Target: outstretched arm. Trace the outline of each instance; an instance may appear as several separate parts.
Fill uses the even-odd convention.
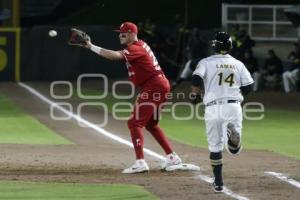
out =
[[[91,43],[91,39],[89,35],[83,31],[75,28],[72,28],[70,31],[70,38],[68,44],[87,48],[101,56],[107,59],[114,60],[121,60],[123,59],[123,55],[119,51],[115,51],[102,48]]]
[[[101,47],[95,45],[90,42],[92,41],[88,41],[86,45],[85,44],[85,48],[87,48],[99,55],[107,59],[112,60],[123,60],[124,58],[122,54],[120,53],[122,52],[106,49],[105,49]]]

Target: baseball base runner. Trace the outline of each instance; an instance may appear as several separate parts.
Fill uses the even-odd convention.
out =
[[[213,41],[212,42],[212,46],[216,54],[201,60],[198,64],[196,69],[193,74],[192,79],[192,92],[194,97],[198,97],[200,92],[199,88],[204,91],[203,103],[205,104],[205,120],[207,136],[208,146],[210,153],[211,164],[215,178],[213,187],[215,192],[223,192],[222,163],[222,152],[225,146],[230,154],[236,155],[241,151],[242,109],[240,104],[243,100],[242,94],[244,95],[251,91],[251,85],[254,82],[249,72],[242,62],[234,58],[228,54],[232,46],[232,41],[230,36],[224,32],[217,32]]]

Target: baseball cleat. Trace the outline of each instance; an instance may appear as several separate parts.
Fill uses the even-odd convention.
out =
[[[219,193],[223,192],[224,190],[223,184],[222,186],[220,186],[216,185],[215,182],[212,184],[214,192]]]
[[[174,152],[169,154],[166,157],[164,162],[161,167],[162,169],[166,169],[166,168],[174,165],[178,165],[182,163],[182,162],[179,156]]]
[[[236,129],[235,129],[233,124],[232,123],[228,123],[227,128],[227,132],[228,140],[231,140],[229,141],[233,144],[231,145],[238,146],[240,145],[240,135]]]
[[[242,149],[242,148],[241,144],[239,147],[235,147],[231,146],[227,143],[226,145],[225,143],[225,147],[228,153],[232,155],[239,155]]]
[[[226,150],[232,155],[238,155],[241,151],[242,147],[241,144],[241,140],[240,135],[236,130],[234,127],[234,125],[230,123],[228,123],[227,128],[227,132],[228,140],[226,144],[225,145]]]
[[[148,172],[149,170],[149,168],[145,160],[143,159],[138,159],[140,160],[136,160],[136,162],[130,167],[123,170],[122,173],[127,174],[132,174],[139,173]]]
[[[239,155],[242,149],[242,146],[237,147],[233,147],[227,144],[226,143],[225,147],[228,153],[232,155]]]

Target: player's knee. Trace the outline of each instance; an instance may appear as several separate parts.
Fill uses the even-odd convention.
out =
[[[129,129],[132,129],[138,127],[139,128],[143,128],[145,125],[144,126],[143,122],[140,121],[135,119],[136,118],[131,118],[127,121],[127,125]]]
[[[127,125],[129,129],[135,128],[137,125],[136,120],[133,119],[135,118],[132,118],[127,121]]]

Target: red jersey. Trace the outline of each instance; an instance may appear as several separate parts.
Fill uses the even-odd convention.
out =
[[[121,51],[122,54],[126,62],[127,69],[128,69],[129,80],[133,82],[136,87],[141,86],[149,80],[160,74],[164,74],[163,73],[158,63],[158,62],[151,49],[144,41],[140,40],[138,40],[126,48]]]

